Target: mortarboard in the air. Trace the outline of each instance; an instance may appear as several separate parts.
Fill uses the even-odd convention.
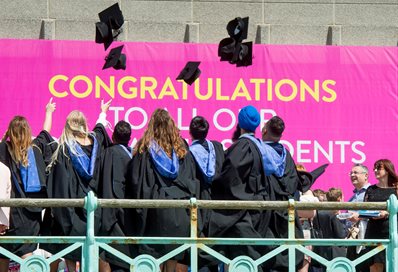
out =
[[[218,56],[219,56],[221,61],[230,61],[233,57],[235,49],[236,41],[232,38],[224,38],[224,39],[220,41],[218,48]]]
[[[298,173],[300,177],[300,182],[299,186],[301,189],[301,190],[303,193],[309,190],[314,183],[318,177],[324,173],[329,164],[325,164],[321,166],[310,172],[304,171],[298,171]]]
[[[252,42],[245,42],[247,43],[242,43],[238,52],[237,61],[236,60],[237,67],[248,66],[252,65],[252,57],[253,59],[252,52]]]
[[[242,18],[238,17],[233,20],[232,20],[228,23],[226,28],[229,35],[233,39],[238,42],[247,39],[248,31],[249,17],[246,17]]]
[[[112,67],[117,70],[121,69],[125,70],[126,68],[126,58],[125,54],[122,54],[122,50],[124,46],[123,45],[112,49],[109,53],[107,57],[105,59],[105,63],[102,69],[104,70],[105,69]]]
[[[113,41],[120,33],[119,29],[121,28],[124,22],[124,18],[119,6],[117,2],[115,4],[102,11],[98,15],[101,21],[96,23],[96,37],[95,39],[96,43],[104,43],[105,51]],[[113,30],[117,31],[114,36]]]
[[[180,73],[176,79],[177,80],[185,80],[183,81],[190,85],[200,76],[201,72],[202,71],[198,68],[200,64],[200,62],[190,62],[192,61],[188,62],[187,63]]]

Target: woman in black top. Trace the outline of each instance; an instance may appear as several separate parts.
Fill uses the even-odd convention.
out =
[[[0,144],[0,161],[9,168],[11,176],[11,198],[47,198],[46,185],[47,187],[46,168],[46,162],[52,154],[48,147],[48,143],[52,142],[53,140],[49,133],[52,125],[52,115],[55,109],[55,105],[51,98],[46,107],[46,114],[43,129],[36,138],[32,141],[32,131],[26,118],[22,116],[15,116],[10,122],[7,130]],[[42,218],[41,216],[42,208],[34,207],[11,207],[10,212],[10,228],[5,232],[4,236],[38,236],[41,232]],[[33,254],[31,253],[37,249],[37,243],[14,243],[12,244],[3,244],[2,246],[19,257],[26,258]],[[0,254],[0,272],[8,271],[9,259]]]
[[[374,167],[375,175],[378,183],[369,187],[366,192],[364,199],[365,202],[385,202],[393,194],[397,195],[398,178],[394,166],[390,160],[386,159],[382,159],[375,162]],[[388,211],[380,211],[380,216],[378,217],[369,219],[365,235],[366,239],[389,239],[389,228]],[[383,271],[385,266],[385,259],[386,255],[385,250],[373,256],[370,260],[370,272]]]

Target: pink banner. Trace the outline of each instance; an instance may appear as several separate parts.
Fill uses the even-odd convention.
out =
[[[285,46],[267,45],[254,45],[252,66],[239,68],[226,62],[220,62],[217,56],[217,44],[131,43],[125,42],[123,51],[127,57],[127,70],[101,70],[106,55],[102,45],[84,41],[0,40],[0,98],[2,111],[0,129],[4,133],[11,118],[15,115],[23,115],[27,117],[35,134],[41,130],[44,114],[44,107],[52,96],[57,104],[52,133],[55,137],[60,135],[66,117],[71,110],[78,109],[84,112],[93,127],[100,110],[100,100],[114,99],[107,117],[112,126],[119,120],[124,119],[132,124],[134,143],[142,134],[153,110],[158,107],[167,108],[179,126],[184,137],[189,139],[188,128],[191,118],[197,115],[206,116],[211,126],[209,138],[219,140],[228,148],[237,120],[239,109],[248,104],[254,105],[261,112],[262,124],[274,115],[279,115],[285,120],[286,128],[283,139],[296,161],[304,164],[308,170],[325,163],[331,164],[325,174],[318,179],[313,188],[327,189],[331,187],[344,188],[346,199],[351,195],[352,186],[348,174],[353,163],[363,163],[371,169],[375,160],[386,157],[398,166],[397,138],[398,132],[398,47]],[[187,61],[200,61],[201,76],[191,87],[175,79]],[[374,174],[370,173],[371,182],[375,183]],[[257,137],[261,136],[258,128]]]

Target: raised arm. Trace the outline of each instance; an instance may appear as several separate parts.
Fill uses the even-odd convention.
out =
[[[106,127],[110,124],[109,123],[106,119],[106,113],[109,109],[112,99],[105,103],[104,102],[103,98],[101,101],[101,112],[98,119],[96,123],[100,123],[105,127]]]
[[[56,106],[55,101],[53,104],[52,99],[54,98],[50,98],[50,100],[46,106],[46,111],[45,118],[43,126],[43,130],[44,130],[50,133],[51,132],[52,122],[52,115],[56,108]]]

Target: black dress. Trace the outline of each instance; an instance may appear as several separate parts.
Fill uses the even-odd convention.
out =
[[[199,198],[202,200],[212,200],[211,189],[211,183],[208,183],[205,178],[203,173],[195,159],[196,169],[196,176],[200,183],[200,194]],[[199,236],[203,236],[208,237],[208,226],[211,214],[211,210],[205,209],[199,209],[199,213],[200,215],[198,221],[198,232]],[[223,149],[222,144],[216,141],[212,141],[214,148],[216,157],[215,166],[215,174],[213,180],[217,179],[221,172],[222,166],[225,158],[225,154]],[[198,143],[207,148],[207,141],[202,141]]]
[[[105,151],[101,160],[100,181],[100,185],[98,194],[99,198],[110,199],[125,199],[125,185],[126,187],[125,177],[132,157],[131,148],[117,144],[104,149]],[[125,236],[124,229],[124,208],[103,208],[102,212],[100,236],[116,236],[121,237]],[[107,252],[105,254],[105,260],[112,264],[125,268],[128,268],[128,264],[111,254]],[[116,249],[127,255],[128,255],[128,245],[111,245]]]
[[[268,177],[268,179],[270,190],[270,201],[287,201],[294,198],[300,187],[300,179],[296,169],[295,163],[290,153],[286,149],[285,169],[283,176],[279,177],[274,174]],[[288,214],[287,210],[276,210],[272,211],[269,226],[274,238],[288,238]],[[287,271],[289,263],[288,258],[288,251],[285,251],[275,257],[275,263],[273,269],[280,271]],[[296,211],[295,222],[295,238],[304,238],[301,222],[300,221]],[[297,250],[296,251],[296,268],[300,267],[304,257],[303,253]],[[278,152],[284,147],[278,143],[271,143],[270,145]]]
[[[383,219],[369,219],[367,226],[365,234],[365,239],[389,239],[389,218]],[[365,193],[364,202],[383,202],[387,201],[392,194],[396,195],[396,188],[382,188],[375,185],[370,185]],[[385,263],[385,249],[383,251],[377,254],[370,259],[370,265],[377,263]],[[371,247],[372,250],[375,247]]]
[[[93,131],[98,143],[98,149],[95,161],[95,165],[92,180],[87,180],[81,177],[73,166],[69,152],[65,147],[66,157],[62,150],[58,155],[57,161],[51,170],[48,182],[48,189],[49,197],[54,198],[76,199],[83,198],[87,195],[89,191],[93,191],[97,196],[99,185],[99,171],[101,163],[101,155],[106,147],[110,145],[111,141],[103,125],[97,124]],[[52,208],[52,222],[51,235],[56,236],[86,236],[86,230],[87,214],[84,208]],[[52,244],[43,246],[46,250],[54,254],[70,245],[68,244]],[[81,257],[81,248],[65,255],[65,258],[75,261],[80,261]],[[97,208],[95,212],[95,235],[99,234],[101,212],[101,208]],[[88,146],[81,146],[83,150],[87,155],[91,155],[92,145]]]
[[[188,199],[199,196],[199,182],[195,176],[195,164],[192,156],[188,149],[185,157],[179,160],[179,169],[177,177],[174,179],[167,178],[161,175],[156,169],[149,152],[139,153],[135,155],[130,163],[129,172],[126,178],[126,199]],[[176,237],[190,237],[190,214],[188,209],[169,208],[167,209],[125,209],[125,231],[128,236]],[[147,245],[131,246],[131,257],[135,257],[139,254],[148,254],[158,258],[178,247],[178,245],[165,245]],[[174,257],[175,260],[182,260],[185,255],[181,253]]]
[[[40,192],[30,193],[26,192],[21,181],[20,168],[19,164],[12,160],[11,156],[5,143],[0,143],[0,155],[1,161],[10,169],[11,175],[11,181],[12,187],[11,194],[11,198],[47,198],[46,185],[47,187],[46,164],[51,158],[51,150],[49,150],[48,144],[53,141],[53,139],[48,132],[43,130],[33,141],[33,145],[32,146],[35,157],[37,169],[42,189]],[[42,216],[42,208],[31,208],[11,207],[10,212],[10,229],[4,236],[39,236],[42,232],[43,227]],[[37,249],[37,243],[29,243],[17,244],[7,244],[1,245],[5,248],[18,256],[22,256]]]

